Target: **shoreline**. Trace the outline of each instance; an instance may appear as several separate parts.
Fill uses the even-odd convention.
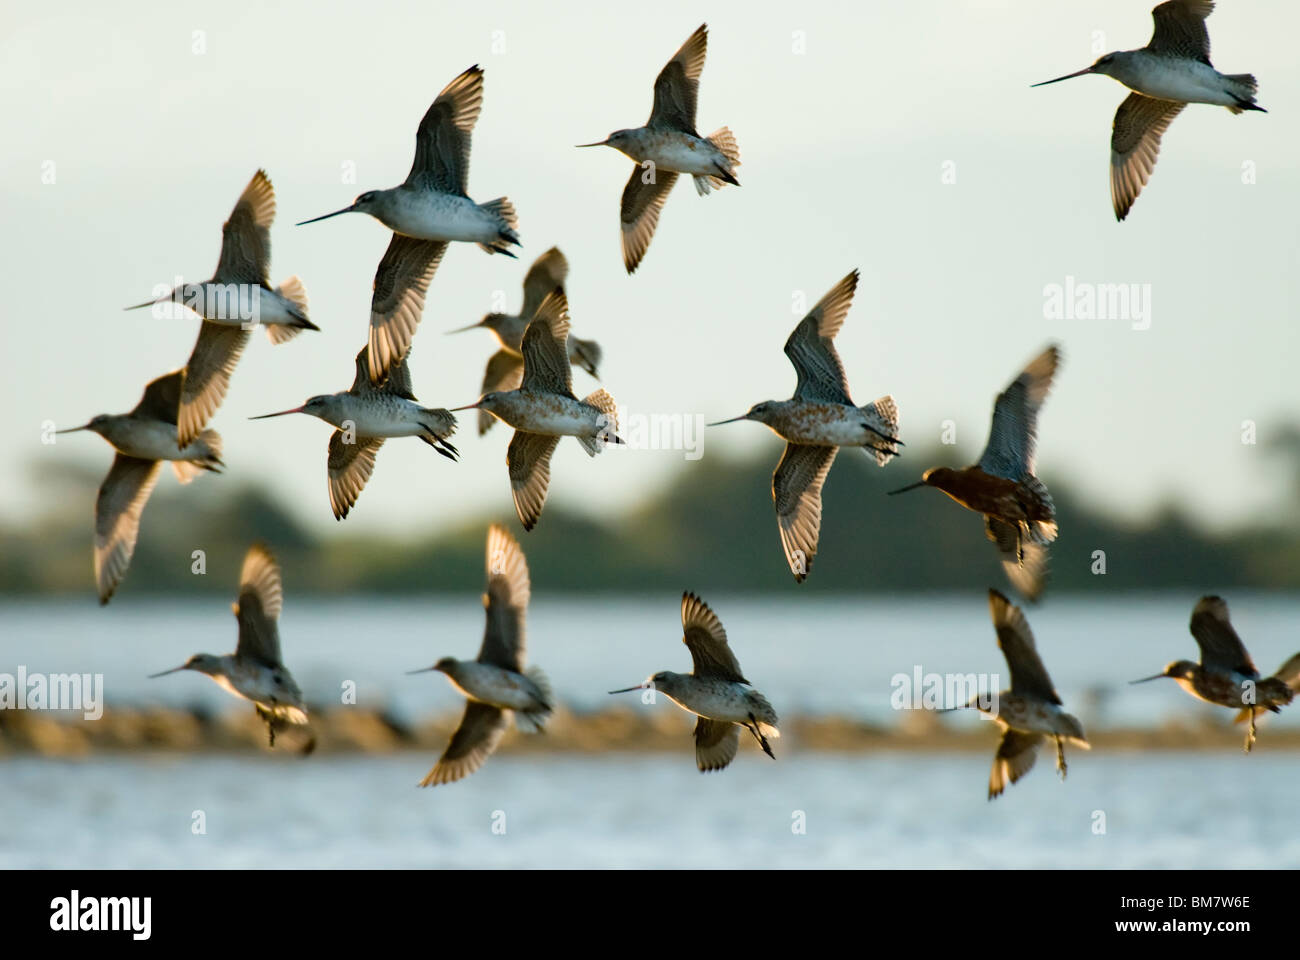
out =
[[[17,754],[69,758],[130,753],[300,753],[314,734],[317,754],[441,752],[460,719],[460,710],[405,722],[381,711],[346,706],[311,712],[310,735],[304,727],[278,727],[276,748],[268,748],[265,727],[252,708],[214,712],[168,708],[114,708],[95,720],[50,711],[0,710],[0,760]],[[997,747],[997,729],[991,722],[957,727],[928,712],[908,712],[897,725],[883,726],[839,715],[797,715],[782,723],[782,737],[772,745],[780,753],[987,752]],[[498,753],[598,753],[681,752],[690,750],[692,719],[681,710],[616,708],[592,712],[556,711],[543,734],[531,736],[509,731]],[[1128,752],[1158,751],[1242,750],[1245,726],[1193,719],[1144,728],[1102,727],[1088,734],[1093,750]],[[1267,719],[1260,724],[1256,751],[1300,751],[1300,729],[1271,729]]]

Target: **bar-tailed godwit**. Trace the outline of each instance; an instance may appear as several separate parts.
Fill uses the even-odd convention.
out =
[[[521,346],[524,331],[546,295],[558,287],[563,289],[568,275],[568,263],[562,252],[554,246],[537,259],[528,270],[523,283],[524,299],[519,314],[488,313],[476,324],[447,332],[456,333],[479,328],[489,329],[495,336],[502,347],[488,360],[480,394],[517,389],[522,379],[523,365]],[[571,364],[579,366],[593,376],[598,376],[597,368],[602,355],[601,349],[595,341],[584,340],[570,335],[566,343]],[[480,409],[478,417],[478,433],[483,435],[495,421],[491,414]]]
[[[1210,0],[1169,0],[1153,8],[1154,33],[1146,48],[1108,53],[1085,69],[1032,86],[1040,86],[1088,74],[1108,75],[1134,91],[1122,102],[1114,117],[1111,147],[1111,196],[1116,219],[1123,222],[1152,173],[1164,131],[1188,103],[1199,103],[1226,107],[1233,114],[1249,111],[1267,112],[1255,104],[1256,80],[1251,74],[1223,75],[1210,62],[1210,43],[1205,21],[1216,5]]]
[[[826,294],[794,329],[783,348],[799,376],[795,392],[791,400],[758,402],[744,415],[710,425],[747,420],[759,421],[788,442],[784,454],[773,475],[772,490],[782,546],[796,582],[805,581],[818,548],[823,484],[840,446],[866,449],[881,467],[898,454],[899,436],[898,407],[889,395],[859,408],[849,397],[846,374],[833,342],[851,306],[859,275],[855,269]]]
[[[177,413],[183,388],[184,370],[178,370],[149,382],[136,408],[122,415],[99,414],[82,426],[56,431],[63,434],[87,429],[98,434],[112,445],[117,452],[110,470],[100,487],[96,501],[94,565],[100,605],[107,604],[129,567],[138,536],[141,515],[156,482],[162,461],[170,461],[178,481],[186,485],[202,471],[221,472],[221,438],[215,430],[203,430],[181,449],[177,446]]]
[[[192,670],[207,675],[221,687],[236,696],[254,703],[258,715],[266,724],[270,746],[274,746],[276,731],[286,724],[304,725],[309,722],[302,693],[283,661],[278,628],[283,598],[280,567],[265,545],[256,544],[246,553],[241,572],[238,598],[232,607],[239,629],[236,651],[228,655],[195,654],[183,665],[150,676],[158,677],[185,670]],[[313,737],[303,749],[309,753],[316,744]]]
[[[487,412],[516,429],[507,452],[508,473],[518,516],[526,531],[534,528],[543,509],[549,485],[550,459],[561,437],[574,436],[590,456],[595,457],[607,442],[623,443],[617,435],[616,402],[604,389],[598,389],[580,401],[573,393],[570,361],[566,344],[570,325],[566,295],[559,287],[546,296],[526,328],[521,345],[524,368],[520,385],[516,390],[488,392],[475,403],[451,410],[476,409]]]
[[[1080,721],[1063,710],[1062,703],[1036,650],[1034,638],[1022,611],[996,590],[989,589],[989,606],[998,641],[1011,675],[1010,689],[999,693],[993,704],[979,697],[969,703],[1004,730],[990,773],[988,796],[990,800],[1002,793],[1008,783],[1014,784],[1033,767],[1042,742],[1050,736],[1055,742],[1057,753],[1057,770],[1064,781],[1067,770],[1062,741],[1068,741],[1084,749],[1090,749]]]
[[[422,313],[426,290],[450,241],[473,242],[489,253],[502,253],[514,258],[508,247],[519,244],[515,208],[505,196],[479,205],[468,197],[467,188],[472,131],[481,111],[483,96],[483,70],[475,64],[449,83],[433,102],[418,125],[414,161],[405,181],[393,188],[363,192],[346,208],[298,223],[310,223],[351,212],[368,213],[395,233],[375,275],[369,336],[370,377],[376,384],[407,351]]]
[[[476,771],[495,750],[513,718],[519,730],[530,733],[541,732],[554,710],[554,698],[546,675],[536,666],[525,668],[527,642],[525,623],[530,594],[529,572],[521,547],[504,528],[493,524],[488,531],[486,558],[487,589],[483,596],[486,618],[484,637],[477,658],[469,661],[444,656],[431,667],[411,673],[441,671],[455,689],[467,698],[466,710],[444,753],[419,785],[425,787],[454,782]]]
[[[262,324],[272,344],[284,343],[305,329],[320,329],[307,317],[308,303],[305,288],[298,277],[293,275],[276,288],[269,287],[270,229],[276,210],[276,198],[271,184],[264,171],[259,169],[246,187],[225,224],[220,259],[214,276],[206,282],[182,284],[157,299],[126,308],[133,309],[171,301],[186,306],[204,319],[185,371],[177,422],[177,444],[184,449],[195,439],[223,401],[232,375],[254,326]]]
[[[1058,536],[1054,505],[1045,484],[1034,475],[1038,413],[1050,389],[1061,355],[1054,344],[1038,355],[996,400],[989,439],[978,463],[959,470],[943,467],[928,469],[919,482],[890,492],[890,496],[927,485],[938,489],[968,509],[984,515],[986,536],[998,547],[1008,578],[1027,599],[1034,600],[1041,594],[1047,565],[1047,545]]]
[[[1238,709],[1237,722],[1250,721],[1244,746],[1245,752],[1250,752],[1256,739],[1256,715],[1261,709],[1276,713],[1292,701],[1300,685],[1300,653],[1289,658],[1272,677],[1261,677],[1244,645],[1231,624],[1226,602],[1218,596],[1204,596],[1195,607],[1188,627],[1201,652],[1200,664],[1185,660],[1170,662],[1162,673],[1132,682],[1139,683],[1167,677],[1173,679],[1189,694],[1208,703]]]
[[[446,440],[455,432],[456,419],[447,409],[422,407],[413,394],[408,364],[405,357],[390,367],[383,381],[377,386],[370,381],[367,357],[368,347],[363,347],[356,357],[354,382],[349,390],[332,394],[312,396],[300,407],[250,418],[261,419],[299,413],[314,416],[336,427],[329,441],[327,464],[329,496],[335,518],[341,520],[347,516],[373,472],[376,454],[387,438],[418,437],[443,456],[455,461],[459,451]]]
[[[704,67],[707,45],[707,24],[699,26],[661,71],[655,82],[653,110],[645,126],[616,131],[603,141],[580,145],[584,147],[608,145],[633,159],[637,163],[622,195],[620,216],[624,262],[628,274],[635,272],[652,239],[662,207],[679,174],[692,175],[698,195],[704,196],[728,183],[739,185],[734,169],[740,165],[739,150],[733,135],[725,126],[708,137],[701,137],[695,127],[700,74]]]
[[[779,738],[778,717],[770,704],[742,674],[737,658],[729,646],[726,631],[718,617],[702,599],[689,591],[683,593],[681,607],[683,641],[691,653],[693,669],[690,675],[661,670],[635,686],[609,692],[615,694],[647,689],[662,693],[683,709],[697,716],[695,732],[697,768],[702,772],[721,770],[730,764],[738,751],[740,727],[748,730],[766,754],[775,759],[767,738]]]

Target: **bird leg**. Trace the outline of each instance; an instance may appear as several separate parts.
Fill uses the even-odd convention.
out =
[[[775,758],[768,741],[759,731],[756,719],[751,712],[749,715],[750,724],[745,725],[755,737],[763,751],[771,758]]]
[[[1249,728],[1244,747],[1244,752],[1250,753],[1255,742],[1256,738],[1256,729],[1255,708],[1253,704],[1250,708]]]
[[[1064,782],[1067,772],[1067,765],[1063,749],[1063,744],[1059,735],[1055,737],[1057,752],[1057,768],[1061,778]]]
[[[273,749],[275,742],[274,715],[259,705],[256,705],[257,713],[266,724],[267,728],[269,742],[269,746]]]

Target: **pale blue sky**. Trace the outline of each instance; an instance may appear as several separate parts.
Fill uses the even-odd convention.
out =
[[[518,262],[454,244],[434,279],[411,359],[417,395],[431,406],[473,402],[493,342],[487,333],[441,334],[478,319],[501,289],[514,309],[527,263],[555,243],[569,256],[573,330],[604,345],[603,385],[632,411],[735,416],[757,400],[789,396],[795,379],[782,351],[797,290],[812,302],[854,266],[864,277],[838,343],[858,403],[891,392],[900,404],[904,440],[921,448],[952,418],[962,455],[973,460],[984,441],[992,397],[1048,340],[1061,341],[1066,358],[1041,422],[1040,473],[1069,479],[1093,499],[1135,517],[1169,491],[1217,524],[1260,518],[1284,489],[1280,464],[1240,440],[1242,420],[1256,420],[1260,441],[1300,413],[1294,379],[1300,287],[1295,219],[1300,193],[1295,3],[1224,1],[1208,22],[1219,69],[1257,74],[1265,115],[1192,105],[1171,127],[1153,178],[1124,225],[1112,218],[1107,179],[1111,117],[1126,91],[1102,76],[1031,91],[1028,85],[1090,64],[1098,29],[1108,50],[1141,47],[1151,34],[1150,2],[899,2],[866,4],[688,3],[553,9],[527,3],[135,4],[129,12],[91,3],[10,8],[0,47],[0,102],[10,134],[0,158],[6,288],[4,407],[8,453],[0,468],[10,518],[41,504],[26,465],[48,455],[108,468],[110,448],[88,434],[40,445],[41,421],[67,426],[134,406],[145,381],[185,363],[198,322],[121,311],[176,275],[205,279],[216,263],[222,222],[255,169],[265,166],[278,192],[271,277],[301,274],[321,331],[277,348],[255,336],[213,425],[225,435],[229,478],[203,478],[191,495],[249,476],[272,482],[306,522],[333,529],[324,480],[327,426],[307,417],[252,423],[244,419],[348,386],[366,330],[371,282],[389,232],[362,215],[296,228],[292,222],[342,207],[364,189],[396,185],[409,169],[416,123],[438,91],[471,63],[486,68],[485,104],[474,138],[469,193],[480,202],[504,194],[516,202],[524,248]],[[618,199],[632,162],[612,151],[572,148],[646,119],[656,72],[703,19],[711,28],[697,124],[704,134],[727,124],[742,148],[741,186],[702,199],[684,182],[673,191],[642,269],[626,277],[619,256]],[[480,440],[463,418],[456,466],[413,440],[390,441],[344,532],[429,530],[468,512],[511,516],[502,427]],[[613,518],[692,465],[680,453],[618,450],[590,462],[576,443],[563,442],[553,464],[551,501]],[[1151,284],[1152,327],[1138,332],[1125,320],[1045,320],[1043,288],[1070,276],[1081,282]],[[708,432],[704,454],[764,449],[775,464],[781,442],[754,423]],[[888,468],[904,484],[925,465],[905,458]],[[344,162],[356,162],[357,184],[340,182]],[[1255,164],[1256,184],[1242,184],[1244,162]],[[575,370],[580,394],[596,385]],[[949,160],[957,183],[941,182]]]

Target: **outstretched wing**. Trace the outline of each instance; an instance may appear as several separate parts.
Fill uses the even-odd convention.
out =
[[[726,632],[719,618],[703,600],[690,591],[682,593],[681,616],[683,628],[683,641],[690,651],[693,662],[693,675],[702,678],[711,678],[742,683],[749,683],[742,674],[737,659],[728,644]]]
[[[1205,21],[1214,8],[1214,0],[1169,0],[1153,8],[1154,33],[1146,49],[1152,53],[1179,59],[1190,59],[1212,66],[1210,59],[1210,41]]]
[[[798,375],[795,397],[800,400],[851,405],[845,372],[833,341],[851,307],[859,276],[855,269],[822,298],[796,327],[789,337],[784,348]]]
[[[1232,670],[1247,676],[1257,676],[1258,672],[1244,645],[1231,624],[1227,604],[1221,597],[1211,595],[1203,597],[1195,607],[1188,627],[1200,648],[1202,665],[1211,669]]]
[[[675,172],[646,168],[636,165],[622,195],[620,217],[625,268],[629,274],[634,273],[646,252],[655,232],[661,210],[678,176]]]
[[[239,636],[236,654],[241,657],[250,657],[272,668],[281,666],[281,654],[277,620],[281,612],[283,592],[279,565],[267,547],[257,543],[247,552],[241,572],[239,594],[234,610],[239,626]]]
[[[478,770],[497,747],[509,724],[509,712],[477,701],[469,701],[459,726],[453,735],[447,748],[437,763],[420,783],[422,787],[434,786],[454,782]]]
[[[989,603],[991,616],[998,640],[1011,674],[1011,693],[1033,697],[1058,705],[1062,703],[1036,650],[1032,633],[1022,611],[996,590],[989,590]]]
[[[1121,103],[1114,117],[1111,150],[1111,189],[1113,208],[1118,221],[1124,220],[1150,176],[1157,160],[1162,136],[1172,121],[1187,104],[1181,102],[1163,100],[1132,93]]]
[[[773,474],[772,491],[782,545],[790,568],[798,583],[807,578],[817,551],[821,518],[821,498],[824,481],[838,451],[837,447],[817,446],[788,443],[782,459]]]
[[[276,201],[272,186],[264,171],[259,169],[246,187],[228,219],[223,226],[223,240],[219,262],[213,279],[219,283],[269,286],[268,276],[270,257],[269,229],[276,213]]]
[[[1050,389],[1060,356],[1058,348],[1053,344],[1035,358],[996,400],[989,439],[978,465],[985,473],[1019,482],[1034,472],[1038,413]]]
[[[572,396],[572,375],[568,357],[567,342],[570,325],[567,300],[563,290],[557,288],[544,299],[525,330],[521,345],[524,366],[521,389]]]
[[[696,117],[699,81],[704,65],[707,48],[707,24],[702,24],[688,39],[661,71],[655,81],[654,104],[647,126],[678,130],[694,134]]]
[[[476,65],[465,71],[446,86],[426,112],[417,131],[415,155],[406,183],[428,189],[465,196],[469,167],[472,131],[481,110],[483,95],[483,70]]]

